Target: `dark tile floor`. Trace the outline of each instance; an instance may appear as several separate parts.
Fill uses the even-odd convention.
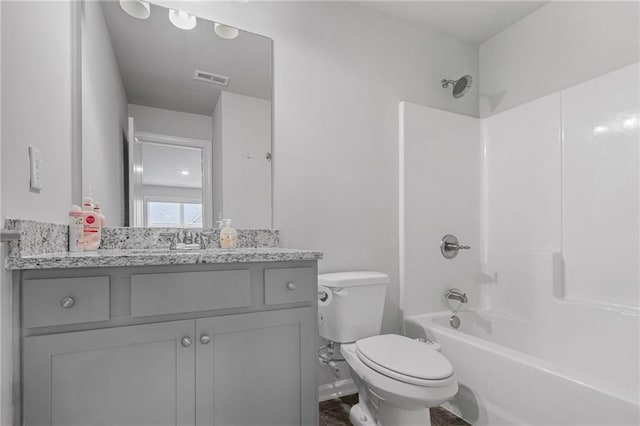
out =
[[[320,403],[320,407],[319,426],[351,426],[349,419],[349,409],[358,402],[357,395],[350,395],[336,399],[325,401]],[[430,410],[432,426],[470,426],[468,423],[440,407],[435,407]]]

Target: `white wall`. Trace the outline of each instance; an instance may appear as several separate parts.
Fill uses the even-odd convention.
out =
[[[71,204],[71,45],[70,4],[65,2],[5,2],[3,6],[2,41],[2,155],[2,191],[5,217],[28,219],[50,222],[66,223],[68,210]],[[30,192],[29,187],[29,168],[28,145],[32,145],[42,152],[43,160],[42,172],[43,188],[40,193]]]
[[[401,193],[400,198],[400,267],[403,274],[401,281],[401,308],[405,316],[448,309],[444,302],[444,292],[450,288],[460,288],[475,306],[477,302],[477,281],[480,270],[479,213],[480,204],[481,157],[480,120],[475,118],[409,103],[400,102]],[[440,241],[445,234],[457,235],[461,244],[470,245],[472,250],[460,251],[455,259],[445,259],[440,252]]]
[[[485,117],[620,68],[640,60],[640,3],[633,1],[622,2],[610,1],[554,1],[547,4],[479,46],[479,58],[480,116]]]
[[[128,115],[134,118],[136,131],[160,134],[170,136],[174,136],[207,140],[211,140],[212,131],[211,128],[211,118],[204,115],[188,113],[133,104],[128,104]]]
[[[218,125],[213,131],[219,138],[214,144],[214,168],[218,170],[215,176],[221,178],[219,182],[214,183],[214,214],[216,220],[220,214],[225,218],[230,218],[234,226],[240,228],[272,228],[271,162],[266,159],[266,154],[271,152],[271,101],[223,91],[220,95],[214,114],[213,122]]]
[[[83,166],[82,175],[83,194],[87,196],[92,194],[96,200],[101,202],[102,212],[107,218],[109,225],[120,226],[124,223],[124,191],[123,134],[127,128],[127,100],[101,7],[98,2],[83,2],[82,27],[82,162]]]
[[[65,223],[71,200],[71,10],[67,2],[2,2],[0,19],[1,85],[1,109],[0,193],[2,201],[0,213],[2,224],[7,217],[38,220],[48,222]],[[0,423],[4,425],[12,424],[12,361],[11,282],[10,275],[2,268],[0,275],[1,286],[0,370]],[[42,174],[44,189],[38,194],[29,191],[28,145],[33,145],[42,152],[44,160]],[[3,247],[0,261],[3,265],[7,249]]]

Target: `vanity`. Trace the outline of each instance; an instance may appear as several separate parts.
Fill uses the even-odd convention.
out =
[[[20,401],[22,418],[16,418],[16,424],[35,425],[317,425],[317,388],[315,384],[317,293],[317,261],[323,255],[319,252],[268,247],[249,247],[232,250],[212,249],[173,253],[167,249],[111,250],[83,253],[50,253],[10,257],[8,266],[13,270],[15,340],[17,397]]]

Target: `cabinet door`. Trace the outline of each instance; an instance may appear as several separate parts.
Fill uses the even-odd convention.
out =
[[[315,310],[311,308],[302,308],[200,319],[196,320],[198,343],[196,354],[196,424],[203,426],[266,426],[317,425],[317,392],[315,382]]]
[[[194,338],[195,320],[180,321],[31,337],[24,340],[23,393],[24,424],[31,425],[89,426],[94,425],[144,426],[159,425],[193,425],[195,410],[195,345],[184,337]]]

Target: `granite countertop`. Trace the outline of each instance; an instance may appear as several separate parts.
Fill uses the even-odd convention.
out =
[[[225,263],[298,261],[318,260],[322,258],[323,253],[318,251],[271,247],[256,248],[221,249],[217,248],[202,250],[182,250],[171,251],[164,249],[101,250],[86,252],[61,252],[12,257],[7,258],[7,269],[19,270],[80,268],[103,267],[150,266],[185,264],[202,264]]]

